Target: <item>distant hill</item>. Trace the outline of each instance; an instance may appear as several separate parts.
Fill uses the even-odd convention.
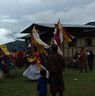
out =
[[[95,22],[89,22],[84,25],[94,25],[95,27]]]
[[[16,40],[16,41],[8,43],[5,45],[8,47],[9,51],[17,50],[17,51],[21,50],[25,50],[25,41]]]

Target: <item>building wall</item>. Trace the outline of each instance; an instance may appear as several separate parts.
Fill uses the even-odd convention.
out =
[[[95,46],[95,38],[93,36],[92,41],[92,46]]]
[[[77,40],[77,45],[75,46],[80,47],[81,45],[81,39],[79,37]]]
[[[85,47],[85,51],[87,49],[92,49],[95,54],[95,45],[94,41],[95,43],[95,38],[94,37],[90,37],[92,40],[92,46],[86,46],[85,40],[88,38],[80,38],[76,39],[76,46],[74,47],[68,47],[68,44],[63,44],[65,45],[64,48],[63,53],[64,51],[64,57],[68,57],[66,58],[71,57],[75,54],[76,50],[79,52],[80,52],[81,47]]]

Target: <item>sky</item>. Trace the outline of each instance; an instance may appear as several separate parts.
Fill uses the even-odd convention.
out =
[[[16,40],[18,36],[21,36],[20,33],[22,31],[33,23],[53,23],[58,21],[59,18],[63,24],[80,24],[82,25],[88,22],[95,21],[95,11],[94,13],[95,7],[95,0],[0,0],[0,44],[6,43],[9,42]]]

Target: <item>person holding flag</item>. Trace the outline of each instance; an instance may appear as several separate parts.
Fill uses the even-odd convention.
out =
[[[50,42],[51,48],[51,53],[48,57],[47,62],[48,60],[47,69],[49,72],[49,77],[50,87],[50,91],[52,95],[52,96],[56,96],[57,94],[58,92],[59,94],[59,96],[63,96],[63,93],[65,89],[63,78],[62,72],[64,71],[65,63],[64,59],[61,45],[63,42],[64,39],[64,42],[68,43],[72,41],[71,35],[67,32],[66,32],[62,26],[61,22],[60,24],[60,19],[59,22],[56,24],[55,25],[54,38],[53,36]]]
[[[48,63],[47,65],[47,69],[49,72],[49,79],[50,87],[50,91],[52,95],[52,96],[56,96],[58,92],[59,94],[59,96],[62,96],[65,89],[63,78],[62,72],[64,71],[64,66],[65,64],[64,57],[57,52],[58,48],[59,47],[55,44],[54,43],[51,47],[51,53],[48,57],[47,59]]]

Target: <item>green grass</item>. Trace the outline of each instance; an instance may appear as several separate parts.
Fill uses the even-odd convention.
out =
[[[79,71],[70,70],[66,70],[66,72],[64,74],[64,80],[66,88],[65,95],[66,96],[95,96],[95,71],[86,73],[85,72],[83,73],[79,73]],[[77,80],[73,80],[76,78],[77,78]]]
[[[83,73],[79,73],[79,71],[75,71],[72,69],[65,69],[64,76],[63,76],[66,89],[64,95],[65,96],[95,96],[95,71],[90,72],[86,73],[85,72]],[[0,80],[0,96],[35,96],[37,95],[36,88],[36,81],[32,81],[27,79],[22,76],[22,74],[25,69],[24,68],[22,69],[18,69],[14,71],[11,71],[10,76],[9,78],[8,78],[4,76],[3,79]],[[76,78],[77,78],[77,80],[73,80]]]

